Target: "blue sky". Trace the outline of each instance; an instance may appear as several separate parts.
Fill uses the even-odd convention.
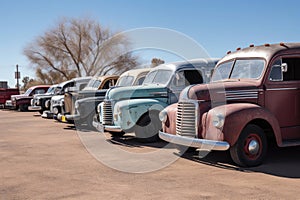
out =
[[[0,25],[1,29],[0,46],[0,80],[8,80],[10,86],[14,86],[16,82],[14,78],[15,65],[19,64],[22,77],[27,76],[34,77],[34,70],[30,68],[29,63],[22,53],[24,47],[38,36],[54,26],[60,17],[81,17],[88,16],[99,21],[99,23],[116,31],[121,31],[135,28],[150,27],[159,27],[171,29],[181,32],[192,38],[204,47],[211,57],[222,57],[229,50],[234,50],[238,47],[245,47],[251,44],[277,43],[282,41],[287,42],[298,42],[300,34],[300,21],[299,2],[294,0],[276,1],[260,1],[256,0],[248,1],[237,0],[233,1],[193,0],[112,0],[28,0],[24,1],[10,0],[0,0],[1,4],[0,9]],[[163,53],[161,57],[167,61],[172,61],[170,56],[165,58]],[[153,53],[148,53],[149,60]]]

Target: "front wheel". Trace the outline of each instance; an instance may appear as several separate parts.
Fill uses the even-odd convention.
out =
[[[152,111],[151,113],[151,111],[142,116],[136,125],[135,130],[135,134],[137,138],[140,142],[145,142],[143,143],[150,142],[155,142],[159,140],[158,131],[162,128],[162,124],[158,116],[159,115],[158,112]]]
[[[237,164],[244,167],[251,167],[259,165],[262,163],[265,157],[267,150],[267,140],[263,130],[258,126],[250,124],[245,127],[239,137],[238,140],[235,145],[230,148],[230,152],[232,160]]]
[[[28,109],[29,105],[27,104],[21,104],[19,107],[21,112],[25,112],[29,110]]]
[[[96,129],[93,125],[93,122],[99,122],[98,114],[94,111],[90,113],[86,120],[88,121],[86,121],[88,128],[89,129],[95,131],[96,131]]]

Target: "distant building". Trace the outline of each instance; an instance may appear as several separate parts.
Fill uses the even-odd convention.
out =
[[[4,88],[7,89],[8,87],[8,82],[6,81],[0,81],[0,88]]]

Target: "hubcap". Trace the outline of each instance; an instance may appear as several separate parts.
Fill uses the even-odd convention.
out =
[[[256,134],[250,134],[246,139],[244,145],[244,152],[247,157],[251,160],[255,160],[260,157],[262,150],[262,143],[259,136]]]
[[[248,149],[250,154],[255,155],[259,152],[259,148],[260,148],[259,144],[257,140],[251,140],[249,144]]]

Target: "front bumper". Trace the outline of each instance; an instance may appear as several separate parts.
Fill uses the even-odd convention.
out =
[[[230,147],[229,143],[224,141],[218,141],[202,139],[186,137],[182,136],[165,133],[160,131],[159,133],[159,137],[163,140],[164,140],[168,142],[180,145],[192,147],[197,148],[201,150],[209,151],[213,150],[220,151],[225,151],[229,149]]]
[[[28,110],[33,111],[38,111],[42,110],[42,107],[40,106],[30,106],[29,105]]]
[[[74,114],[76,115],[66,115],[64,116],[66,121],[76,121],[81,119],[80,115],[78,114]],[[62,120],[63,122],[63,119]]]
[[[102,123],[93,121],[93,125],[98,131],[103,132],[105,131],[103,130],[114,132],[121,132],[123,131],[120,126],[113,126],[103,125]]]

